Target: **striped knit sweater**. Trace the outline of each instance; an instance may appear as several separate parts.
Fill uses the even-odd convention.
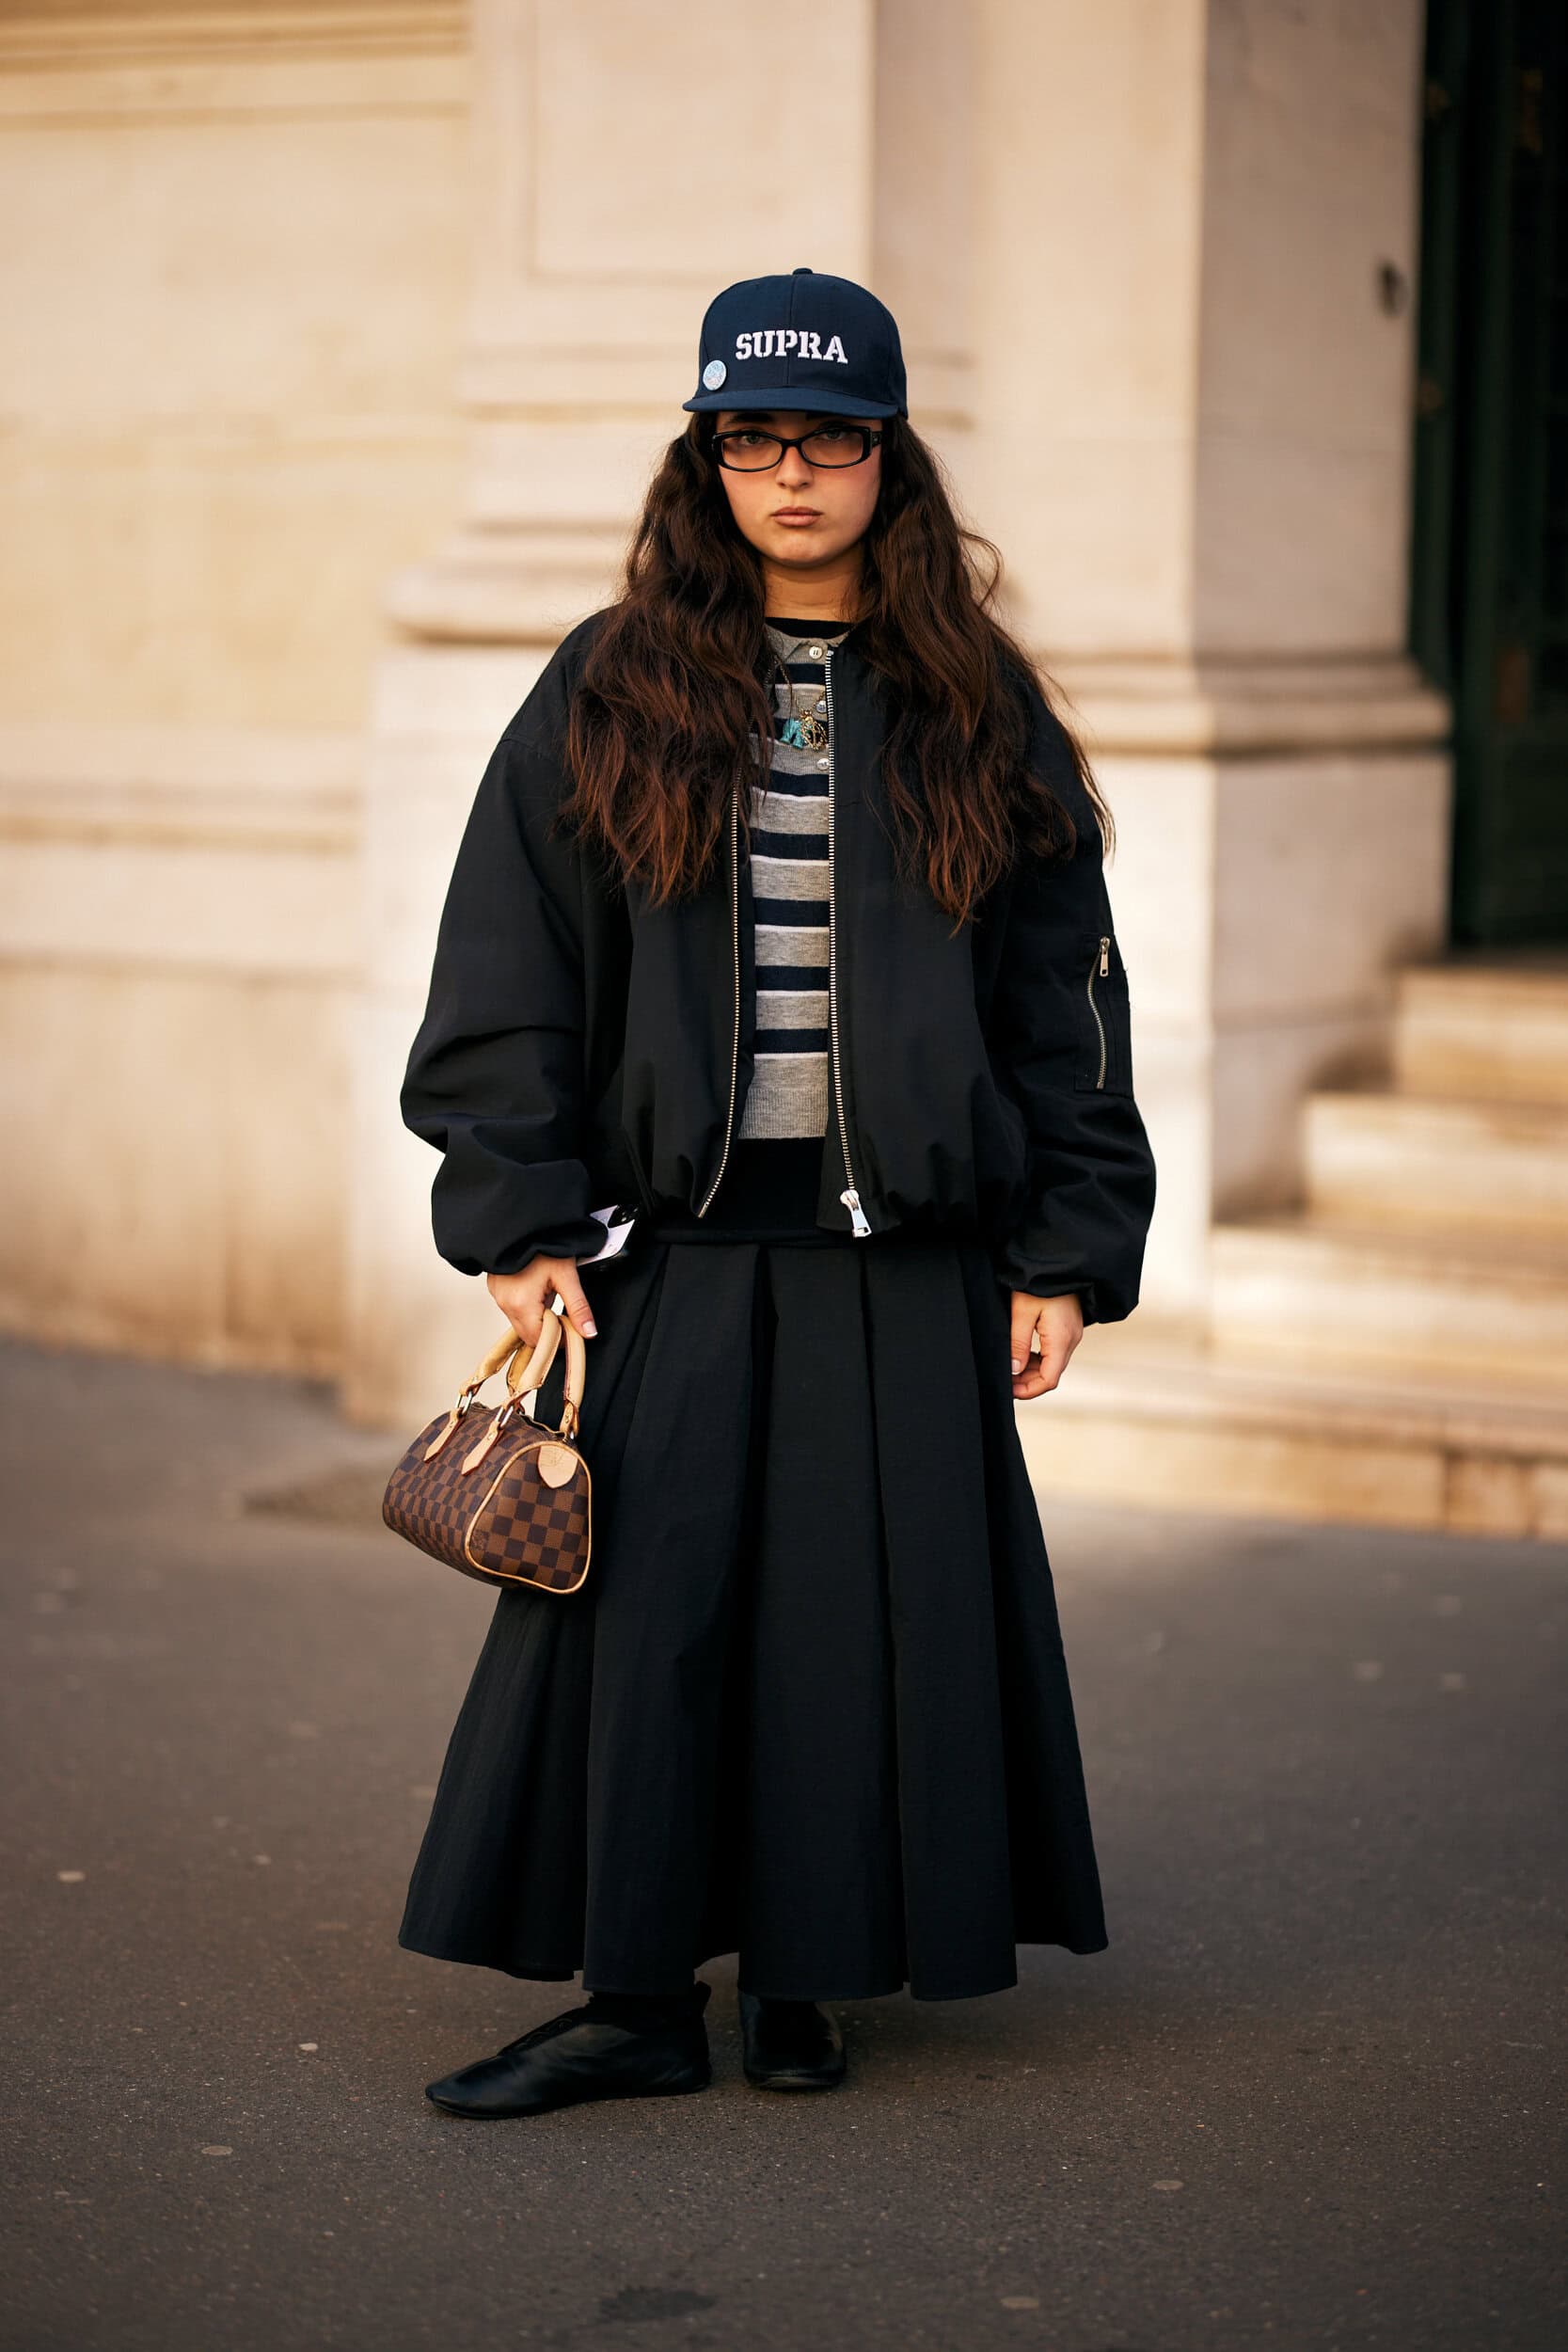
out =
[[[781,678],[776,682],[772,774],[752,787],[752,878],[755,906],[756,1026],[754,1073],[736,1134],[742,1139],[823,1136],[829,1113],[829,996],[830,966],[828,829],[832,750],[829,740],[804,747],[785,736],[793,698]],[[813,734],[830,727],[824,654],[848,625],[769,618],[767,634],[794,690],[793,706]]]

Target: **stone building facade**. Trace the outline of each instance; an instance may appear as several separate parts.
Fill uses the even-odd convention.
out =
[[[725,0],[344,0],[325,7],[27,7],[0,14],[0,198],[27,233],[5,246],[0,724],[8,1155],[0,1282],[5,1321],[50,1339],[334,1375],[356,1417],[408,1421],[451,1386],[495,1311],[430,1248],[427,1153],[399,1125],[395,1100],[456,834],[487,750],[565,627],[604,599],[657,451],[682,426],[702,307],[721,283],[802,262],[870,281],[902,322],[914,421],[942,451],[971,519],[1005,550],[1009,611],[1074,703],[1121,834],[1111,883],[1132,986],[1138,1081],[1162,1172],[1144,1310],[1086,1368],[1075,1425],[1038,1435],[1042,1473],[1085,1486],[1193,1492],[1418,1518],[1449,1511],[1451,1447],[1427,1431],[1425,1486],[1388,1512],[1324,1422],[1271,1386],[1269,1337],[1322,1291],[1294,1270],[1316,1097],[1379,1089],[1390,1071],[1400,976],[1449,946],[1450,708],[1407,651],[1427,21],[1418,0],[1366,8],[1251,0],[799,0],[784,48]],[[1365,1377],[1435,1370],[1416,1343],[1365,1354]],[[1323,1327],[1315,1360],[1353,1387],[1360,1359]],[[1279,1474],[1244,1454],[1246,1412],[1264,1415]],[[1544,1524],[1549,1470],[1531,1456],[1526,1518]],[[1525,1371],[1568,1383],[1548,1347]]]

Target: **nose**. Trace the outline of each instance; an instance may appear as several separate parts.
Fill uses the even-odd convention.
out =
[[[801,490],[810,486],[813,479],[812,469],[805,463],[799,449],[790,448],[785,450],[776,468],[775,480],[779,487],[789,490]]]

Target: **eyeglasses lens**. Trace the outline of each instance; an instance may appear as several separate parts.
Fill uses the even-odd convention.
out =
[[[800,445],[802,457],[812,467],[831,468],[859,464],[869,453],[869,441],[864,428],[828,424],[804,437]],[[719,447],[721,461],[732,469],[763,470],[775,466],[783,456],[784,444],[772,435],[742,429],[720,437]]]

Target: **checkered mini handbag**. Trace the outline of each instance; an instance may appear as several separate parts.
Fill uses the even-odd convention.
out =
[[[591,1549],[591,1481],[589,1468],[576,1442],[586,1360],[584,1341],[563,1314],[546,1312],[538,1342],[531,1347],[509,1327],[461,1390],[451,1409],[420,1431],[393,1470],[382,1504],[386,1525],[425,1552],[480,1581],[567,1595],[579,1589],[587,1576]],[[562,1419],[555,1429],[530,1417],[523,1400],[539,1390],[564,1335],[566,1368]],[[479,1389],[505,1367],[508,1396],[497,1408],[475,1406]]]

